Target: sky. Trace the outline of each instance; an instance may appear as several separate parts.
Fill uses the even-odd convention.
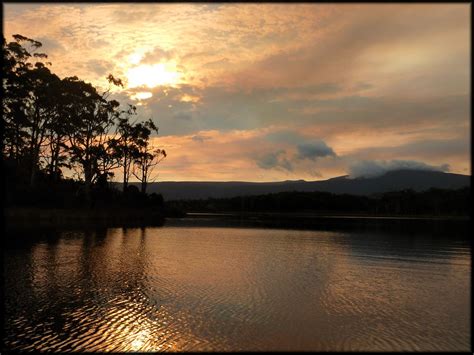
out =
[[[405,167],[470,174],[470,4],[324,4],[162,3],[4,3],[4,35],[8,42],[15,33],[40,41],[52,64],[51,70],[62,78],[74,75],[101,88],[106,86],[105,77],[110,73],[124,80],[126,86],[113,94],[121,103],[137,105],[140,120],[152,118],[159,127],[159,134],[153,138],[153,144],[167,151],[168,155],[157,167],[157,181],[247,181],[322,180],[343,175],[357,177]]]

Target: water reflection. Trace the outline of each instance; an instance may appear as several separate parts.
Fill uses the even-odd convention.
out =
[[[417,233],[385,233],[379,230],[315,231],[243,228],[176,227],[61,231],[10,232],[5,257],[5,342],[7,349],[18,350],[86,351],[172,351],[281,350],[381,350],[392,351],[415,350],[468,350],[470,346],[470,250],[468,240],[462,233],[455,235]]]

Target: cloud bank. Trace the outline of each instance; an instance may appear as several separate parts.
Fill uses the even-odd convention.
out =
[[[445,164],[438,166],[429,165],[423,162],[406,160],[395,160],[387,161],[383,160],[371,161],[358,161],[350,166],[350,178],[367,177],[376,177],[385,174],[386,172],[404,169],[412,170],[435,171],[441,171],[445,172],[449,171],[449,165]]]
[[[258,158],[256,162],[259,167],[263,169],[281,169],[289,171],[293,171],[293,166],[289,160],[282,156],[282,155],[286,154],[284,150],[280,150],[280,151],[272,153],[268,153]]]
[[[123,79],[133,67],[168,63],[179,72],[180,81],[176,84],[130,87],[114,94],[119,101],[137,105],[141,119],[153,118],[160,129],[156,144],[165,148],[170,155],[160,164],[160,180],[235,180],[268,181],[291,179],[325,179],[341,175],[383,171],[399,166],[440,168],[448,163],[452,172],[470,175],[470,65],[471,57],[470,4],[460,4],[187,4],[65,3],[23,4],[5,3],[4,8],[4,35],[8,41],[15,32],[42,41],[53,71],[61,77],[75,75],[86,81],[105,86],[105,77],[109,72]]]
[[[324,141],[319,140],[308,143],[298,144],[297,147],[298,153],[297,157],[300,159],[309,159],[315,161],[317,158],[322,157],[331,156],[335,156],[333,149],[328,146]]]

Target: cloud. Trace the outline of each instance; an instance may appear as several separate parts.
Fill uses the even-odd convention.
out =
[[[108,61],[95,59],[88,60],[85,64],[86,69],[98,75],[99,76],[105,76],[106,74],[111,72],[111,68],[113,68],[113,64]]]
[[[117,22],[124,23],[143,23],[143,21],[149,21],[153,20],[153,12],[149,11],[149,9],[138,10],[134,10],[130,9],[118,10],[113,12],[112,15]],[[136,5],[140,6],[137,3]]]
[[[263,169],[272,169],[276,168],[285,170],[292,171],[293,169],[291,162],[284,157],[281,156],[285,154],[285,150],[281,150],[276,152],[268,153],[258,158],[256,162],[259,167]]]
[[[197,87],[189,85],[181,85],[176,87],[157,87],[150,90],[154,96],[145,103],[150,112],[154,112],[160,116],[167,134],[187,134],[197,130],[208,129],[218,129],[222,131],[236,129],[252,129],[271,126],[288,126],[290,121],[294,128],[303,131],[309,126],[318,126],[320,131],[336,131],[340,133],[345,131],[364,128],[371,131],[379,131],[382,137],[385,130],[395,127],[399,128],[401,124],[412,129],[434,124],[438,124],[440,130],[446,130],[455,125],[469,121],[469,94],[457,95],[402,98],[404,97],[356,95],[341,96],[328,98],[307,98],[310,89],[282,87],[266,89],[253,89],[249,91],[237,88],[231,89],[220,86]],[[196,126],[176,124],[172,114],[177,112],[186,113],[196,119]],[[198,97],[200,102],[182,102],[183,95]],[[168,109],[169,104],[172,108]]]
[[[190,114],[182,113],[178,113],[173,115],[174,118],[179,120],[190,121],[192,118]]]
[[[64,48],[59,42],[51,38],[43,37],[39,37],[35,39],[43,44],[40,50],[40,51],[44,52],[50,55],[55,52],[60,52],[65,49]]]
[[[313,176],[322,176],[319,171],[316,173],[314,163],[318,158],[333,157],[337,157],[332,148],[326,144],[323,140],[317,139],[312,136],[303,135],[296,131],[292,130],[277,130],[273,129],[262,137],[275,148],[282,148],[274,153],[268,153],[264,156],[257,157],[257,165],[265,169],[280,169],[285,166],[289,171],[297,171],[301,174],[303,171],[306,175]]]
[[[300,143],[308,141],[312,137],[306,137],[302,135],[298,132],[293,130],[286,129],[284,130],[280,129],[269,132],[265,137],[265,139],[275,144],[279,143],[283,143],[288,144],[295,146]]]
[[[299,144],[297,146],[298,153],[296,158],[303,159],[309,159],[315,161],[317,158],[331,156],[336,156],[332,148],[327,145],[323,140],[317,140],[312,142]]]
[[[162,61],[166,61],[170,60],[174,58],[176,54],[174,50],[167,50],[163,49],[158,46],[156,46],[153,50],[146,52],[143,57],[140,61],[140,63],[145,64],[154,64],[158,63]]]
[[[229,66],[230,62],[231,61],[227,58],[221,58],[223,59],[215,60],[208,62],[202,65],[202,68],[207,68],[211,69],[220,68],[226,68]]]
[[[201,143],[205,141],[205,140],[209,140],[213,138],[207,136],[201,135],[197,134],[199,135],[195,135],[191,137],[192,140],[197,142],[201,142]]]
[[[312,25],[303,21],[298,28],[299,45],[291,48],[281,45],[279,51],[274,51],[263,57],[254,64],[245,69],[244,73],[235,73],[232,79],[238,82],[245,82],[247,86],[279,86],[289,82],[306,84],[330,80],[348,83],[352,81],[357,82],[369,80],[374,87],[380,93],[382,88],[394,86],[416,95],[418,91],[412,86],[422,86],[424,91],[429,90],[446,91],[446,85],[449,80],[449,89],[469,88],[469,81],[459,74],[469,68],[469,8],[460,6],[441,7],[394,5],[385,5],[377,6],[365,4],[352,6],[334,6],[326,18],[321,19],[311,7],[305,9],[315,17]],[[459,55],[459,57],[439,50],[447,42]],[[436,81],[444,85],[435,85]]]
[[[389,159],[391,158],[410,159],[414,157],[418,157],[425,161],[439,159],[448,160],[452,160],[458,157],[463,157],[468,158],[470,154],[470,145],[469,132],[465,131],[463,134],[459,134],[452,138],[444,139],[416,139],[407,143],[401,142],[395,146],[378,146],[366,147],[354,151],[352,155],[371,157],[378,156],[383,156]]]
[[[429,165],[423,162],[410,160],[393,160],[389,161],[381,160],[374,160],[372,161],[364,160],[362,161],[358,161],[352,164],[349,169],[351,178],[364,177],[373,177],[383,175],[385,172],[403,169],[433,171],[449,171],[449,165],[445,164],[438,166]]]
[[[129,98],[144,88],[127,89],[115,94],[121,102],[138,104],[141,118],[155,117],[160,127],[160,138],[173,143],[169,148],[170,155],[163,166],[166,179],[186,178],[212,180],[219,174],[219,179],[278,180],[287,177],[291,170],[292,178],[310,179],[315,169],[324,178],[346,174],[353,161],[417,161],[435,167],[447,161],[455,172],[470,172],[470,4],[139,4],[8,4],[4,6],[4,32],[8,41],[15,32],[42,41],[56,74],[62,77],[76,75],[87,82],[106,87],[105,74],[110,73],[123,79],[128,69],[134,65],[128,56],[145,54],[141,62],[173,61],[183,77],[182,83],[173,87],[161,86],[145,90],[154,96],[137,102]],[[206,138],[212,136],[212,144],[201,144]],[[264,168],[256,169],[257,159]]]

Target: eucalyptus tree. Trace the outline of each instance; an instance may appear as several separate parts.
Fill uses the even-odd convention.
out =
[[[101,176],[111,174],[111,170],[119,166],[115,154],[110,154],[112,149],[110,134],[120,113],[119,106],[119,102],[115,100],[108,100],[108,90],[100,95],[95,87],[90,84],[80,80],[76,77],[66,78],[70,98],[71,108],[69,112],[69,117],[72,129],[68,131],[68,144],[70,148],[71,158],[71,162],[79,169],[79,173],[84,179],[86,194],[86,198],[90,201],[90,190],[92,185]]]
[[[70,78],[65,78],[59,82],[55,97],[56,115],[55,119],[51,120],[48,125],[47,138],[47,150],[43,152],[43,158],[46,163],[47,172],[52,179],[57,181],[62,175],[62,167],[71,168],[70,159],[70,147],[67,145],[69,133],[74,131],[73,119],[70,115],[75,104],[75,97],[70,95],[69,88],[70,90],[69,82]]]
[[[30,184],[34,185],[37,172],[42,163],[41,158],[45,148],[47,148],[50,129],[54,123],[58,118],[58,114],[56,97],[60,88],[60,79],[47,68],[38,62],[34,69],[30,71],[25,75],[29,91],[25,101],[26,107],[27,129],[29,134],[26,140],[28,156],[28,164],[30,167]]]
[[[45,63],[38,60],[48,57],[43,53],[39,53],[35,51],[43,45],[39,42],[17,34],[13,35],[14,41],[8,43],[3,39],[4,62],[3,67],[4,74],[2,82],[4,93],[4,99],[2,104],[3,116],[2,124],[5,132],[3,143],[4,145],[3,154],[16,161],[22,160],[23,165],[26,165],[30,179],[30,184],[34,186],[36,174],[41,165],[40,156],[45,145],[49,123],[56,117],[56,107],[54,99],[56,95],[60,79],[47,68]]]
[[[37,127],[38,124],[44,123],[38,115],[40,109],[34,102],[40,90],[38,86],[42,80],[47,82],[56,79],[45,67],[45,63],[34,60],[47,58],[47,54],[35,52],[43,44],[32,39],[17,34],[12,36],[14,41],[7,43],[3,37],[2,48],[3,52],[2,77],[3,98],[2,103],[2,126],[3,130],[2,151],[3,155],[16,162],[29,155],[31,164],[38,160],[30,156],[38,151],[37,147],[41,137],[42,129]],[[36,108],[38,112],[34,112]]]
[[[136,137],[137,153],[134,160],[133,174],[141,183],[141,192],[146,194],[147,184],[151,181],[155,180],[150,178],[155,167],[168,155],[165,150],[157,148],[150,144],[150,137],[152,132],[154,131],[158,134],[158,129],[151,119],[136,125],[137,139]]]
[[[111,176],[114,169],[121,167],[123,172],[124,192],[127,187],[131,172],[142,184],[142,192],[146,192],[146,187],[153,169],[166,155],[166,151],[153,147],[150,143],[150,133],[159,131],[151,119],[143,123],[131,123],[130,118],[136,114],[136,107],[128,104],[128,109],[121,111],[119,101],[110,99],[111,88],[100,94],[98,89],[74,76],[61,79],[50,70],[40,59],[48,58],[46,54],[36,52],[43,45],[39,42],[20,35],[13,35],[14,41],[7,43],[4,37],[2,47],[4,60],[2,66],[2,84],[4,93],[2,104],[2,127],[4,134],[2,142],[2,152],[3,158],[25,168],[24,172],[29,178],[30,185],[34,185],[38,170],[44,167],[53,179],[58,180],[62,173],[61,169],[67,167],[76,170],[85,185],[86,198],[90,201],[91,186],[98,181]],[[122,81],[110,74],[107,78],[110,85],[123,86]]]
[[[136,115],[136,107],[132,105],[128,105],[128,109],[122,111],[122,116],[118,118],[118,122],[116,132],[118,134],[118,138],[113,141],[116,154],[120,159],[120,164],[122,169],[123,181],[123,191],[125,192],[127,189],[134,158],[138,155],[138,148],[137,141],[139,134],[139,130],[135,124],[130,121],[131,116]]]

